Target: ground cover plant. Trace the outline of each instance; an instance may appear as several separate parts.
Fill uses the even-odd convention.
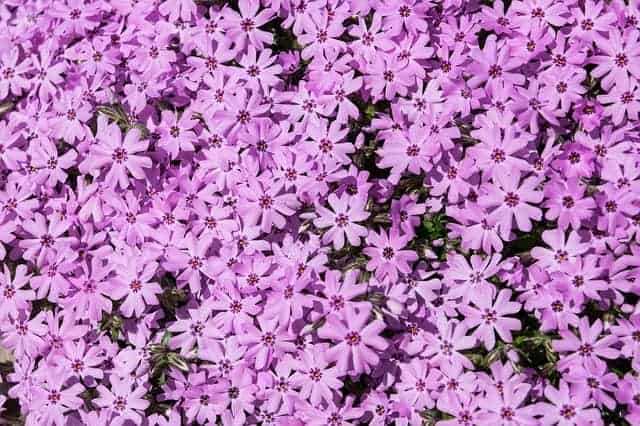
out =
[[[3,0],[0,9],[0,423],[35,425],[440,425],[640,425],[640,127],[640,5],[639,1],[545,0],[237,0]]]

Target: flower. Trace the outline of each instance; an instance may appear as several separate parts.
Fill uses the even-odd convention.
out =
[[[378,335],[384,327],[384,323],[378,320],[367,323],[370,313],[369,308],[358,311],[351,307],[346,307],[346,311],[342,317],[332,314],[327,317],[326,324],[318,330],[318,335],[324,339],[328,339],[338,343],[327,350],[327,358],[331,361],[337,363],[338,371],[344,374],[356,375],[362,373],[370,373],[372,365],[377,365],[379,358],[377,352],[385,349],[388,345],[385,340]]]
[[[560,352],[570,352],[570,355],[564,357],[560,360],[558,365],[561,370],[569,368],[575,365],[583,365],[590,360],[597,360],[598,358],[613,359],[618,355],[618,350],[610,346],[617,342],[617,338],[611,334],[599,339],[603,329],[602,321],[598,319],[591,325],[588,318],[582,318],[579,323],[578,327],[580,338],[576,337],[573,333],[568,330],[560,332],[561,340],[557,340],[553,342],[553,350]]]
[[[295,345],[292,343],[293,337],[287,330],[284,325],[279,324],[277,319],[266,319],[263,315],[256,318],[259,327],[249,323],[245,325],[244,335],[239,336],[239,343],[247,347],[247,356],[254,361],[255,368],[259,370],[270,367],[273,360],[280,358],[283,354],[291,352],[295,349]]]
[[[33,399],[33,408],[34,413],[33,417],[44,423],[57,424],[63,424],[66,418],[65,414],[79,409],[84,401],[79,396],[84,390],[82,383],[76,383],[70,386],[64,386],[68,377],[63,370],[57,369],[50,376],[46,382],[34,392]]]
[[[541,421],[545,424],[602,424],[598,410],[592,407],[592,402],[587,393],[581,392],[572,392],[567,382],[561,379],[558,389],[550,386],[545,387],[544,393],[547,399],[550,403],[539,403],[539,411],[542,415]]]
[[[527,178],[520,183],[519,173],[510,173],[508,174],[497,174],[495,178],[496,182],[492,185],[487,187],[487,192],[479,198],[479,204],[486,208],[495,207],[491,214],[497,218],[497,223],[502,239],[507,240],[512,227],[514,217],[518,229],[527,232],[532,229],[532,219],[538,221],[542,218],[542,211],[533,205],[542,201],[544,193],[535,190],[538,183],[534,177]]]
[[[364,210],[365,202],[359,198],[352,198],[345,195],[339,197],[331,193],[328,198],[328,202],[333,211],[330,210],[320,205],[315,206],[320,216],[313,221],[314,225],[320,228],[325,228],[330,227],[330,229],[323,234],[322,240],[324,244],[332,240],[335,249],[341,249],[344,245],[344,240],[346,236],[350,244],[356,246],[360,246],[360,238],[367,236],[367,230],[362,226],[354,222],[361,222],[368,218],[370,214]]]
[[[506,315],[517,313],[521,308],[521,304],[516,302],[509,301],[512,293],[511,290],[500,290],[493,304],[489,294],[484,293],[474,301],[477,307],[465,306],[458,308],[465,317],[464,322],[469,329],[476,327],[473,336],[481,340],[487,350],[491,350],[495,345],[494,329],[503,341],[508,342],[512,341],[511,331],[520,330],[521,324],[519,320],[512,318],[506,317]]]
[[[18,265],[13,274],[13,280],[10,271],[6,264],[3,267],[3,273],[0,277],[0,298],[3,308],[0,318],[4,320],[18,317],[21,311],[28,311],[30,307],[30,302],[36,298],[36,293],[32,290],[24,287],[28,285],[32,274],[27,274],[27,269],[25,265]]]
[[[378,233],[370,232],[367,237],[367,242],[374,245],[365,248],[363,252],[371,258],[366,265],[366,269],[370,271],[375,271],[376,278],[381,281],[387,277],[392,283],[398,280],[398,272],[405,274],[411,273],[410,262],[415,262],[418,258],[417,254],[410,250],[402,250],[406,246],[410,239],[410,235],[400,235],[399,228],[392,228],[388,235],[384,230]]]
[[[57,216],[52,216],[50,220],[46,220],[42,214],[36,213],[33,218],[22,223],[24,230],[28,232],[32,238],[26,238],[21,240],[19,244],[24,251],[24,257],[35,261],[39,264],[47,263],[53,260],[56,252],[70,246],[75,240],[75,238],[62,236],[69,228],[71,224],[63,220],[59,220]]]
[[[239,0],[238,5],[240,13],[235,12],[230,8],[224,8],[222,24],[228,37],[238,43],[238,48],[242,49],[248,43],[261,51],[265,44],[272,44],[272,34],[258,28],[270,21],[274,13],[272,9],[265,9],[259,12],[260,2],[256,0]]]
[[[118,185],[121,189],[127,189],[130,184],[128,172],[136,179],[143,179],[145,175],[144,168],[151,168],[151,159],[138,154],[147,149],[148,142],[140,141],[141,135],[140,131],[135,128],[127,132],[123,141],[121,130],[115,125],[102,121],[99,143],[92,147],[88,158],[79,166],[88,172],[98,171],[108,164],[109,168],[105,176],[105,184],[111,187]]]
[[[107,410],[111,415],[110,424],[119,425],[125,424],[127,420],[135,422],[142,422],[142,417],[141,413],[149,406],[149,402],[142,398],[146,391],[145,387],[139,386],[135,386],[133,382],[130,378],[122,378],[115,376],[111,376],[111,389],[101,384],[96,388],[100,395],[93,401],[99,406]]]
[[[327,360],[326,353],[329,348],[329,344],[319,344],[302,352],[299,359],[296,363],[296,370],[290,380],[291,385],[298,389],[300,397],[305,399],[309,399],[313,406],[318,406],[322,401],[327,402],[331,402],[334,392],[338,392],[343,383],[339,379],[339,369],[335,366],[330,366],[330,362]]]
[[[588,250],[588,244],[580,242],[580,235],[574,231],[570,232],[568,237],[565,237],[565,232],[560,229],[555,230],[550,230],[542,232],[542,238],[551,248],[534,247],[531,251],[532,256],[537,260],[539,265],[544,268],[548,268],[553,271],[559,269],[561,265],[568,263],[572,263],[578,256],[584,253]]]

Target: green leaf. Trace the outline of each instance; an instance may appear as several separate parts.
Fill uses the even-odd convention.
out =
[[[180,355],[176,353],[172,352],[167,355],[167,359],[169,366],[175,367],[184,372],[187,372],[189,369],[188,365],[185,359]]]

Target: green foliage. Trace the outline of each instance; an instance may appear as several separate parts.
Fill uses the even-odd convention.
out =
[[[167,273],[163,277],[160,283],[163,290],[159,297],[159,300],[165,311],[168,315],[167,320],[174,320],[176,309],[184,305],[188,299],[188,291],[185,287],[181,289],[177,287],[176,280],[172,275]]]
[[[108,314],[105,313],[100,323],[100,330],[105,331],[110,336],[111,340],[115,342],[119,339],[122,328],[122,317],[116,313],[112,313]]]
[[[417,234],[419,238],[423,238],[429,241],[444,239],[447,237],[447,228],[446,230],[447,221],[446,217],[443,213],[439,213],[432,216],[426,216],[424,217],[420,228],[418,229]]]
[[[438,421],[453,419],[454,417],[443,412],[435,408],[431,409],[425,410],[420,413],[423,420],[422,425],[425,426],[432,426],[436,425]]]
[[[97,112],[107,117],[118,125],[123,132],[125,133],[134,128],[139,129],[143,138],[147,137],[149,133],[148,129],[142,124],[137,122],[128,114],[126,112],[124,108],[121,104],[112,104],[108,105],[97,106]]]

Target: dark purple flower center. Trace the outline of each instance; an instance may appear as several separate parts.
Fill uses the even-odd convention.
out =
[[[587,343],[585,343],[578,348],[578,353],[579,353],[583,356],[588,356],[592,354],[594,349],[592,345]]]
[[[385,247],[382,252],[383,257],[388,260],[391,260],[394,256],[394,252],[393,248],[389,247]]]
[[[241,312],[242,310],[242,305],[241,301],[235,300],[234,300],[230,303],[229,308],[229,309],[232,313],[237,314]]]
[[[538,8],[534,8],[531,12],[531,16],[534,18],[543,18],[545,17],[545,13],[543,9],[539,7]]]
[[[610,200],[605,203],[605,210],[609,213],[613,213],[617,211],[618,206],[615,200]]]
[[[584,19],[581,23],[581,26],[582,30],[587,31],[591,31],[594,27],[594,23],[591,19],[587,18],[588,19]]]
[[[84,363],[83,361],[79,359],[75,359],[71,364],[71,367],[73,371],[77,373],[81,372],[84,368]]]
[[[273,346],[275,343],[276,339],[275,335],[271,332],[267,332],[263,334],[262,339],[262,343],[265,345],[269,346]]]
[[[191,334],[193,335],[202,336],[205,326],[201,321],[197,321],[191,325]]]
[[[581,275],[576,275],[573,279],[572,281],[574,286],[576,287],[580,287],[583,286],[585,281],[583,276]]]
[[[568,258],[568,252],[565,250],[560,249],[555,252],[554,259],[559,263],[561,263],[567,260]]]
[[[339,227],[346,227],[349,222],[349,220],[348,216],[342,213],[336,215],[335,220],[336,225]]]
[[[54,239],[52,235],[48,234],[44,234],[40,239],[40,242],[42,246],[48,248],[54,245]]]
[[[505,196],[504,200],[506,204],[510,207],[515,207],[519,204],[520,200],[519,196],[516,194],[512,192],[508,192]]]
[[[512,420],[515,415],[515,413],[513,409],[509,407],[503,407],[500,414],[503,419],[508,420]]]
[[[505,161],[506,159],[506,155],[504,151],[501,149],[497,148],[496,147],[491,154],[491,158],[495,163],[499,164]]]
[[[248,32],[254,29],[255,28],[255,24],[253,20],[249,19],[244,19],[240,22],[240,26],[243,31]]]
[[[118,396],[114,401],[113,405],[114,405],[115,410],[120,411],[124,411],[126,408],[127,403],[125,398],[121,396]]]
[[[485,309],[485,311],[482,317],[486,324],[491,324],[497,321],[497,313],[495,310]]]
[[[629,63],[629,61],[627,55],[623,53],[620,53],[615,56],[614,61],[615,65],[621,68],[626,67]]]
[[[488,74],[491,78],[497,78],[501,76],[503,71],[501,66],[497,64],[494,64],[489,67]]]
[[[562,301],[557,300],[553,302],[552,301],[551,306],[552,310],[557,313],[562,312],[564,309],[564,305]]]
[[[238,388],[234,386],[235,387],[231,387],[228,392],[228,395],[230,399],[236,399],[239,397],[240,393]]]
[[[556,87],[556,91],[559,93],[564,93],[567,91],[568,87],[567,83],[563,81],[561,81],[557,83]]]
[[[262,209],[270,209],[273,205],[273,198],[268,195],[262,195],[259,200],[259,204]]]
[[[112,160],[117,163],[120,164],[127,161],[128,157],[128,153],[127,152],[124,148],[120,147],[116,148],[112,154]]]
[[[412,144],[408,146],[406,150],[406,154],[410,157],[415,157],[419,155],[420,151],[420,147],[416,144]]]
[[[49,390],[48,398],[47,398],[50,403],[55,405],[56,404],[61,401],[61,394],[59,391],[55,390],[51,390],[50,392]]]
[[[322,379],[323,375],[322,371],[320,369],[316,368],[312,368],[309,372],[308,374],[311,380],[315,382],[318,382]]]
[[[570,196],[564,196],[562,200],[562,205],[566,208],[570,208],[574,207],[575,203],[572,197]]]
[[[345,339],[348,345],[352,346],[356,346],[360,344],[361,340],[361,337],[359,333],[354,331],[350,331],[345,337]]]
[[[138,293],[142,288],[142,283],[140,280],[136,279],[135,279],[130,282],[129,287],[133,293]]]
[[[560,411],[560,415],[566,419],[570,419],[574,417],[576,413],[575,409],[572,405],[565,404],[561,407]]]
[[[247,283],[252,286],[256,286],[259,282],[259,276],[255,273],[250,273],[247,277]]]
[[[203,265],[203,262],[201,258],[197,256],[194,256],[193,258],[192,256],[188,263],[191,268],[191,269],[196,270],[200,269]]]

